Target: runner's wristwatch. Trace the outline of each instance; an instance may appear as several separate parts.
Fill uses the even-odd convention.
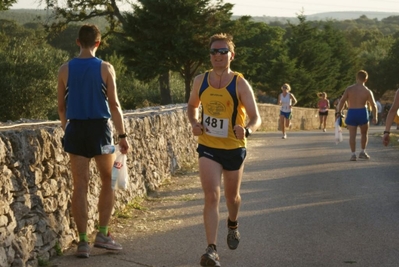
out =
[[[247,138],[252,134],[252,130],[246,127],[245,128],[245,137]]]
[[[120,139],[128,137],[127,136],[127,134],[125,133],[123,134],[119,134],[118,137]]]

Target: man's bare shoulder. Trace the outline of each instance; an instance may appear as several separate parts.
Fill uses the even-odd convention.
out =
[[[365,86],[364,87],[368,92],[372,93],[372,90]]]
[[[365,92],[365,91],[369,92],[370,90],[365,86],[361,84],[355,84],[350,86],[345,89],[349,92],[353,91],[358,92]]]
[[[102,61],[102,65],[101,63],[102,68],[109,69],[113,69],[113,65],[110,63],[106,61]]]
[[[58,71],[58,77],[63,79],[67,79],[69,67],[69,61],[61,65]]]
[[[60,72],[66,71],[68,68],[69,61],[64,63],[60,66],[59,71]]]
[[[345,89],[348,90],[349,90],[355,87],[357,85],[355,84],[349,86]]]
[[[197,91],[204,78],[205,74],[206,73],[202,73],[194,77],[193,84],[193,89],[197,89]]]
[[[204,78],[205,74],[206,73],[200,73],[202,74],[198,74],[198,75],[194,77],[194,80],[202,80]]]

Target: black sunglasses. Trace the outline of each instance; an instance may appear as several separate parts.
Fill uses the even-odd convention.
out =
[[[228,53],[229,52],[231,51],[227,48],[212,48],[214,49],[210,49],[210,54],[215,55],[218,53],[221,53],[219,54],[224,55]]]

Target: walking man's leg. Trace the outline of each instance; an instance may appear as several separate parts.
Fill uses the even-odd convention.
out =
[[[356,149],[356,142],[357,126],[347,125],[347,127],[349,131],[349,143],[352,154],[351,158],[349,159],[352,161],[356,161],[356,153],[355,155]]]
[[[74,185],[72,199],[72,214],[78,230],[79,236],[79,241],[76,256],[82,258],[89,258],[90,248],[88,242],[87,232],[88,212],[88,207],[87,198],[89,178],[89,165],[90,159],[85,157],[72,154],[69,154],[70,158],[70,163],[72,176]]]
[[[114,192],[111,186],[112,168],[114,160],[114,156],[111,154],[101,155],[95,156],[96,164],[99,171],[102,184],[98,203],[99,221],[99,231],[96,236],[94,244],[95,247],[102,248],[109,250],[122,250],[122,246],[114,240],[110,233],[108,228],[114,204]]]
[[[368,142],[368,135],[369,123],[365,124],[360,126],[361,138],[361,146],[362,150],[359,154],[359,158],[365,159],[369,159],[371,157],[366,153],[366,149]]]

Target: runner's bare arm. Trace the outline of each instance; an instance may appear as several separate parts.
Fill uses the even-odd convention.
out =
[[[66,121],[66,107],[65,94],[67,85],[68,69],[68,64],[66,63],[60,67],[58,74],[57,91],[57,92],[58,114],[61,122],[61,126],[65,131]]]
[[[203,128],[199,120],[199,105],[200,107],[199,89],[204,76],[205,75],[201,74],[197,76],[196,76],[193,83],[192,89],[188,103],[187,110],[187,115],[191,125],[194,136],[197,136],[202,134],[202,130]]]

